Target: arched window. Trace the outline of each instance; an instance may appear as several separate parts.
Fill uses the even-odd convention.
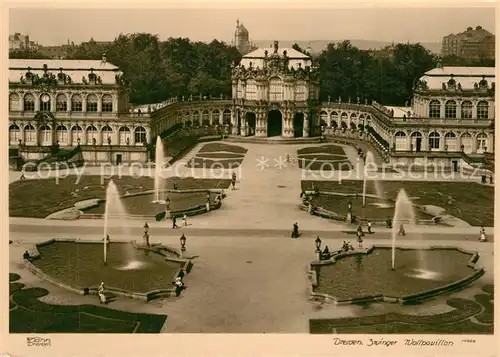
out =
[[[198,127],[200,124],[200,115],[198,111],[195,111],[193,114],[193,126]]]
[[[47,146],[52,145],[52,135],[51,128],[47,125],[42,125],[39,130],[40,132],[40,145],[45,146]]]
[[[113,99],[111,95],[107,94],[106,94],[102,96],[102,112],[112,112],[113,110]]]
[[[93,125],[91,125],[87,127],[86,132],[86,144],[89,145],[93,145],[94,141],[97,142],[98,131],[96,127]]]
[[[223,113],[223,124],[226,125],[230,125],[231,123],[231,111],[228,109],[226,109]]]
[[[222,124],[220,122],[220,114],[219,110],[214,110],[212,113],[212,122],[214,125],[218,124]]]
[[[429,149],[431,150],[435,150],[439,149],[440,145],[440,137],[439,133],[435,132],[433,132],[429,134]]]
[[[461,118],[466,119],[472,119],[472,102],[470,101],[463,101],[461,104]]]
[[[44,93],[40,95],[40,110],[43,111],[51,111],[51,97],[49,94],[45,93]]]
[[[35,145],[37,140],[36,139],[36,132],[34,127],[30,124],[29,124],[25,126],[24,131],[24,141],[26,145]]]
[[[440,102],[437,100],[431,100],[429,104],[429,118],[440,118],[440,114],[441,106]]]
[[[135,143],[142,143],[146,142],[146,131],[142,126],[135,128]]]
[[[478,153],[482,153],[487,151],[488,141],[488,137],[486,133],[478,133],[476,137],[476,148]]]
[[[30,93],[26,93],[23,99],[24,103],[23,102],[24,107],[24,111],[29,112],[33,112],[35,109],[35,100],[34,96]]]
[[[71,98],[71,111],[76,112],[81,112],[82,110],[82,99],[81,95],[77,94],[74,94]]]
[[[18,94],[16,93],[11,93],[9,96],[9,111],[19,111],[20,109],[20,98]]]
[[[56,128],[56,136],[57,140],[61,146],[66,146],[68,143],[68,132],[67,128],[63,125],[58,125]]]
[[[87,112],[97,112],[98,97],[94,94],[89,94],[91,95],[88,95],[86,101],[87,101],[87,105],[86,108]]]
[[[273,78],[269,80],[269,101],[275,102],[278,101],[282,101],[283,99],[283,87],[281,79],[277,78]]]
[[[453,100],[447,100],[445,104],[445,118],[456,118],[457,112],[456,114],[457,105],[455,101]]]
[[[472,151],[473,146],[472,137],[470,133],[463,133],[461,136],[461,144],[465,153],[471,153]]]
[[[307,92],[306,86],[303,84],[297,84],[295,87],[295,100],[298,101],[305,101],[307,98],[306,94]]]
[[[455,133],[451,132],[449,132],[445,134],[445,146],[446,146],[448,151],[456,151],[458,150],[457,143],[457,139]]]
[[[328,113],[325,111],[321,111],[320,116],[320,124],[321,126],[325,126],[328,125]]]
[[[112,136],[113,132],[112,128],[108,125],[106,125],[101,129],[102,143],[104,145],[112,145],[113,143],[113,141]]]
[[[203,126],[208,125],[210,124],[209,113],[206,109],[204,112],[203,110],[202,117],[202,124]]]
[[[83,132],[82,128],[78,125],[76,125],[72,127],[71,132],[72,145],[75,146],[78,144],[78,139],[80,139],[81,140],[83,136]]]
[[[56,97],[56,111],[61,112],[67,111],[67,96],[64,94],[58,94]]]
[[[489,113],[489,105],[487,101],[479,101],[477,105],[477,119],[488,119]]]
[[[119,145],[127,145],[127,138],[128,140],[128,144],[130,144],[131,134],[131,132],[129,128],[125,126],[121,126],[119,130]]]
[[[407,140],[406,133],[405,133],[401,131],[397,131],[395,135],[395,141],[396,151],[403,151],[407,150],[407,146],[406,144]]]
[[[246,91],[246,99],[249,100],[257,100],[257,86],[255,80],[249,80],[248,82],[247,80]]]
[[[21,139],[21,134],[19,126],[15,124],[13,124],[9,126],[9,144],[12,145],[16,145],[18,144],[20,139]]]
[[[333,112],[332,112],[330,116],[331,118],[331,123],[332,123],[331,125],[335,127],[338,127],[338,122],[339,116],[337,112],[335,111]],[[336,124],[333,124],[334,123]]]

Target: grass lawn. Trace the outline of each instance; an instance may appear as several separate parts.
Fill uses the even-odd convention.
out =
[[[142,314],[119,311],[103,307],[91,305],[79,305],[71,306],[46,304],[37,299],[49,294],[47,290],[40,288],[33,288],[23,289],[23,284],[17,283],[10,283],[10,285],[16,284],[16,289],[11,289],[10,328],[10,333],[159,333],[167,318],[167,315]]]
[[[458,298],[451,298],[447,300],[447,304],[456,309],[449,312],[439,314],[419,316],[388,313],[378,315],[331,319],[311,319],[309,324],[311,334],[329,334],[333,333],[344,334],[456,334],[494,334],[493,316],[489,315],[491,319],[480,321],[487,310],[491,315],[494,301],[492,285],[485,285],[482,290],[486,293],[476,295],[473,300]],[[483,324],[478,324],[471,320],[472,316]]]
[[[297,150],[298,158],[298,164],[300,168],[312,170],[319,170],[330,171],[334,170],[347,171],[352,170],[353,166],[348,159],[344,150],[341,146],[335,145],[321,145],[323,146],[308,147]]]
[[[208,143],[202,146],[199,152],[204,152],[202,153],[209,152],[217,152],[224,151],[232,153],[241,154],[245,154],[248,150],[240,146],[235,145],[231,145],[223,143],[215,142],[217,143]]]
[[[196,156],[198,158],[204,158],[213,159],[211,158],[220,159],[243,159],[244,155],[243,154],[239,154],[226,152],[203,152],[201,153],[197,153]]]
[[[190,168],[203,168],[208,170],[212,170],[216,171],[222,169],[232,169],[236,168],[240,166],[243,160],[241,159],[220,159],[216,160],[199,158],[195,156],[193,159],[189,160],[186,166]]]
[[[338,145],[324,145],[320,146],[308,147],[297,150],[297,153],[299,156],[309,154],[327,153],[328,154],[339,155],[345,157],[346,155],[345,151],[344,151],[343,147],[342,147]]]
[[[141,195],[126,197],[121,200],[126,210],[127,214],[134,215],[151,216],[155,216],[160,213],[165,211],[165,204],[154,204],[154,194],[144,194],[146,195]],[[162,196],[168,196],[170,200],[170,211],[173,212],[187,211],[205,205],[207,201],[207,192],[193,192],[179,193],[171,192],[162,194]],[[84,213],[89,214],[104,214],[105,208],[105,202],[101,202],[98,206],[84,210]],[[212,192],[210,195],[212,203],[214,202],[218,194]]]
[[[57,183],[54,178],[48,179],[15,181],[9,185],[9,214],[13,217],[23,217],[44,218],[53,213],[71,207],[77,202],[95,198],[104,199],[106,186],[109,180],[98,175],[86,175],[77,180],[77,176],[62,178]],[[180,190],[201,188],[206,189],[213,188],[228,189],[231,180],[183,178],[173,177],[167,179],[166,188],[172,189],[175,182]],[[154,189],[154,180],[150,177],[141,177],[123,176],[112,178],[121,194],[142,192]]]
[[[385,195],[387,199],[395,200],[400,189],[404,188],[414,204],[421,205],[432,205],[442,207],[448,213],[467,222],[473,226],[494,226],[494,188],[477,183],[465,182],[444,182],[422,181],[377,181]],[[344,180],[340,184],[336,181],[302,181],[302,189],[311,191],[313,183],[321,191],[344,193],[355,193],[362,194],[362,180]],[[320,203],[327,205],[325,209],[336,212],[345,210],[346,205],[344,201],[325,198],[317,197]],[[373,183],[367,182],[367,193],[376,194]],[[353,211],[355,212],[357,207],[353,206]]]

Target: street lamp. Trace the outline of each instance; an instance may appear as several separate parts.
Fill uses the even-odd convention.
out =
[[[144,237],[143,235],[144,240],[144,244],[147,246],[149,246],[150,245],[149,240],[149,233],[148,235],[149,230],[149,226],[146,221],[144,225]]]
[[[181,258],[182,258],[185,251],[186,251],[186,246],[185,248],[187,238],[186,238],[184,234],[182,234],[180,238],[181,250]]]
[[[318,255],[318,260],[321,260],[321,244],[322,242],[319,236],[318,235],[315,241],[316,251],[315,251]]]
[[[167,210],[171,209],[170,208],[170,199],[167,195],[166,201],[165,199],[166,205]]]

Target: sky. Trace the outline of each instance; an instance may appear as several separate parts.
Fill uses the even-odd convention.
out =
[[[130,9],[74,9],[22,8],[10,9],[9,22],[9,33],[19,32],[30,35],[30,39],[44,46],[65,44],[69,40],[77,44],[92,37],[97,41],[111,41],[121,33],[145,32],[159,35],[161,41],[171,37],[187,37],[195,41],[209,41],[216,39],[227,42],[231,42],[238,17],[249,31],[251,40],[294,40],[298,41],[319,40],[366,40],[388,42],[425,42],[440,43],[443,36],[463,31],[470,26],[474,27],[478,25],[495,34],[495,8],[415,8],[401,7],[397,8],[316,9],[252,8],[226,8]]]

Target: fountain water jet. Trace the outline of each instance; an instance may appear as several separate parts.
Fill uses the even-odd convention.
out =
[[[414,208],[404,189],[400,189],[396,199],[394,216],[392,222],[392,270],[396,269],[395,268],[395,259],[396,241],[396,237],[399,231],[399,226],[407,221],[411,224],[415,224],[415,215]]]
[[[111,179],[107,185],[105,202],[104,223],[104,264],[107,264],[107,253],[108,247],[107,238],[110,232],[110,219],[117,219],[118,223],[117,226],[119,230],[118,234],[127,237],[127,238],[131,236],[129,227],[127,227],[128,215],[124,206],[121,201],[119,192],[115,183]],[[127,269],[137,269],[143,266],[144,263],[133,259],[134,255],[132,250],[135,249],[131,244],[129,250],[127,250],[129,263],[124,267],[130,267]]]
[[[154,190],[154,203],[161,203],[162,201],[160,194],[162,190],[162,170],[165,162],[164,153],[164,148],[163,143],[159,135],[156,140],[155,159],[155,167]]]
[[[363,169],[363,187],[362,204],[365,208],[366,201],[367,175],[368,171],[369,172],[377,171],[377,166],[372,152],[367,150],[365,157]],[[374,183],[375,193],[379,198],[384,198],[384,193],[377,178],[373,178],[371,181]]]

